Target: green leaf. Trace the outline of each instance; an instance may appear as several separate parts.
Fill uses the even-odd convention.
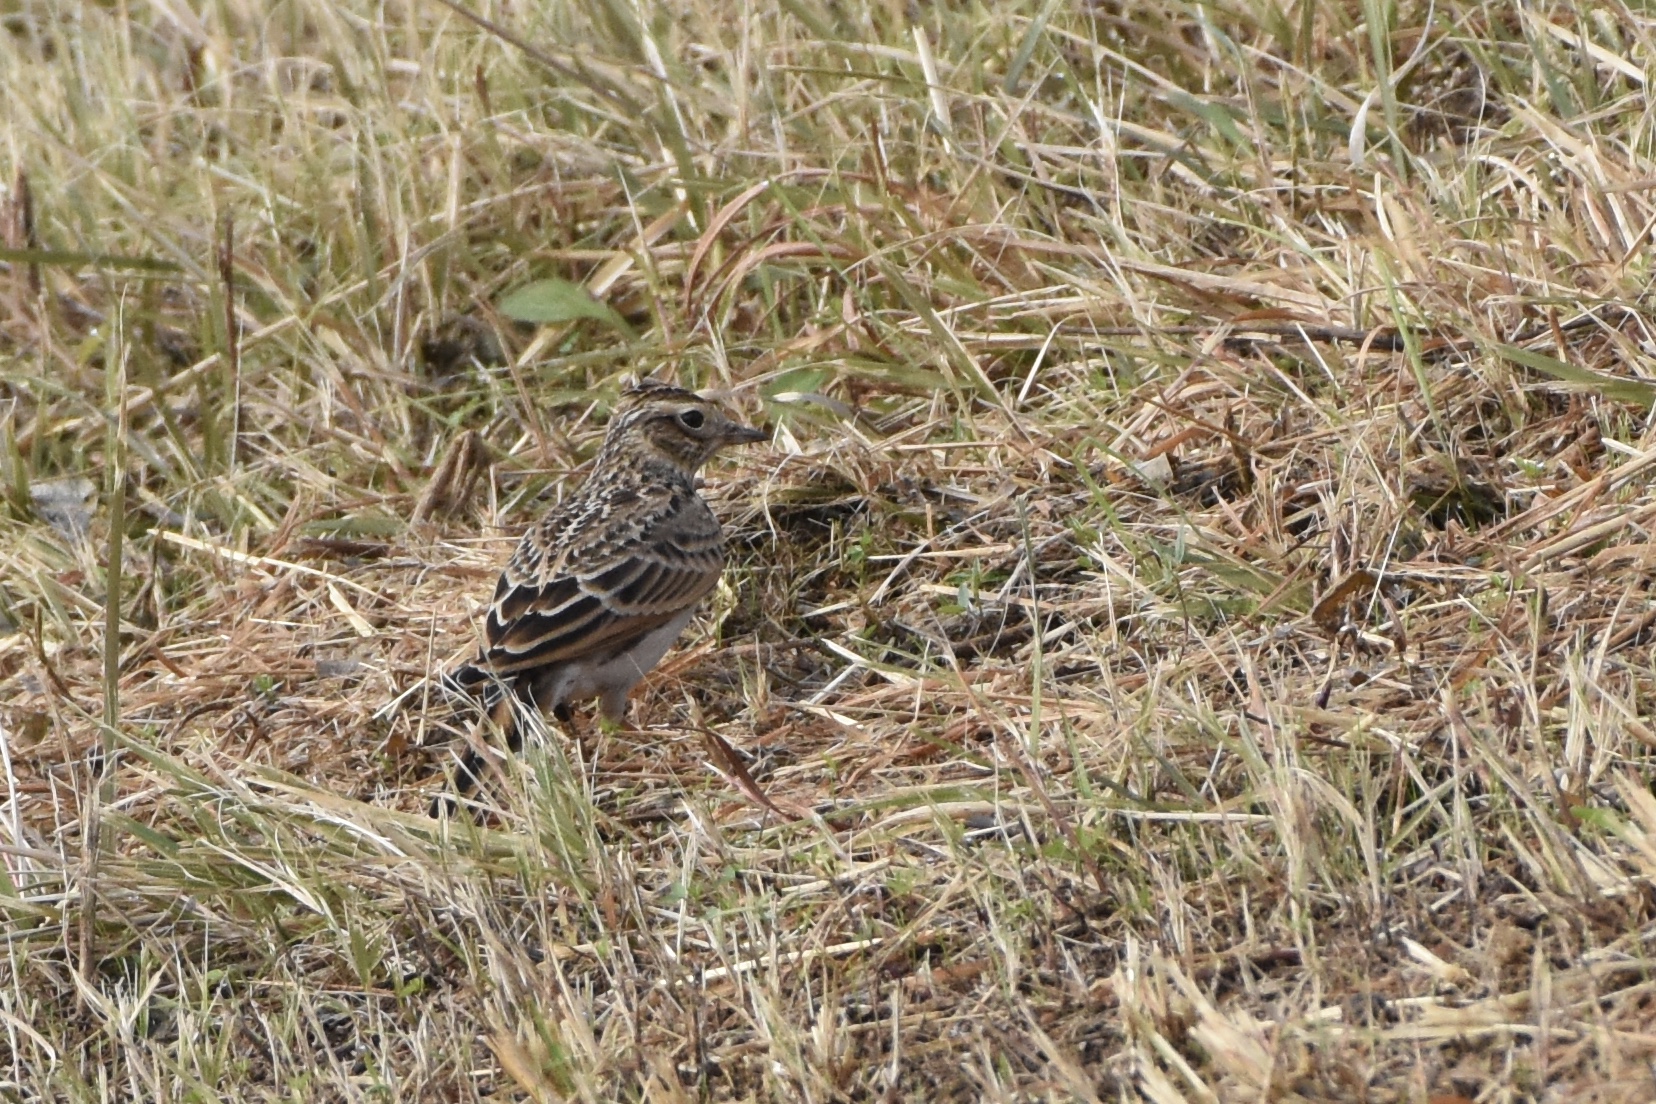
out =
[[[1016,95],[1018,83],[1024,69],[1030,60],[1036,47],[1045,34],[1048,23],[1057,10],[1062,0],[1047,0],[1030,23],[1008,68],[1002,86],[1008,94]]]
[[[78,267],[121,268],[158,272],[177,272],[182,270],[178,264],[156,258],[85,252],[0,247],[0,261],[16,264],[31,264]]]
[[[300,526],[300,530],[305,536],[322,537],[386,537],[398,535],[407,527],[403,519],[380,514],[366,513],[312,521]]]
[[[105,816],[111,824],[124,834],[133,835],[148,845],[153,850],[166,858],[177,858],[180,848],[177,842],[152,828],[134,819],[106,811]]]
[[[567,280],[548,278],[523,285],[506,295],[497,305],[501,313],[516,321],[543,324],[565,323],[588,319],[604,323],[632,338],[636,336],[632,328],[612,307],[596,298],[580,285]]]
[[[1648,408],[1656,404],[1656,385],[1645,381],[1615,376],[1571,364],[1548,355],[1498,343],[1495,348],[1501,356],[1518,364],[1565,382],[1590,389],[1610,399],[1632,403]]]
[[[1200,118],[1239,149],[1252,149],[1252,143],[1240,128],[1233,114],[1223,105],[1207,101],[1182,91],[1173,91],[1165,95],[1165,101],[1171,106]]]
[[[1581,804],[1569,805],[1568,812],[1583,826],[1593,828],[1608,835],[1620,836],[1625,838],[1630,834],[1627,825],[1617,816],[1613,810]]]
[[[775,377],[761,389],[766,398],[773,398],[777,395],[792,392],[817,392],[831,377],[833,373],[825,368],[787,370]]]

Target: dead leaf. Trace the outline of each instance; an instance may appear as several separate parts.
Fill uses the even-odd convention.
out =
[[[1360,568],[1350,573],[1316,603],[1311,612],[1312,621],[1319,627],[1330,633],[1337,631],[1342,622],[1345,608],[1348,602],[1359,595],[1371,594],[1379,583],[1379,576],[1367,569]]]

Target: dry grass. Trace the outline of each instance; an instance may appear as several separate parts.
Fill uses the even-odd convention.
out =
[[[1656,27],[1637,6],[1012,0],[993,3],[488,4],[484,28],[442,3],[10,5],[0,30],[0,259],[0,752],[0,1095],[12,1100],[955,1099],[1637,1101],[1656,1095],[1656,834],[1652,547],[1656,337],[1649,302]],[[709,492],[735,534],[729,584],[634,703],[637,731],[548,734],[508,773],[488,828],[427,820],[453,730],[422,680],[474,646],[476,617],[512,537],[591,455],[619,374],[639,368],[724,390],[777,439],[709,472]],[[546,276],[580,281],[624,317],[528,327],[501,317],[505,293]]]

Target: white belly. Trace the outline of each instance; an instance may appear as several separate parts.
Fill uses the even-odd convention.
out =
[[[562,665],[537,679],[533,696],[539,708],[551,712],[564,705],[600,698],[600,711],[607,721],[617,722],[624,718],[628,696],[633,688],[657,665],[694,615],[692,607],[639,640],[630,650],[611,657],[577,660]]]

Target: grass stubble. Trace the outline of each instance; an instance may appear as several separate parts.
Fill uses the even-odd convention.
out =
[[[10,4],[0,16],[0,261],[0,726],[0,1097],[19,1100],[907,1099],[1617,1101],[1652,1097],[1656,844],[1651,468],[1652,21],[1639,6],[1469,3],[989,3],[386,5],[225,1],[207,6]],[[619,375],[632,369],[726,391],[776,439],[709,472],[708,492],[734,535],[728,583],[635,701],[636,731],[547,734],[507,771],[487,826],[423,817],[455,732],[422,680],[470,651],[495,570],[520,530],[592,457]],[[504,314],[539,294],[538,326]]]

